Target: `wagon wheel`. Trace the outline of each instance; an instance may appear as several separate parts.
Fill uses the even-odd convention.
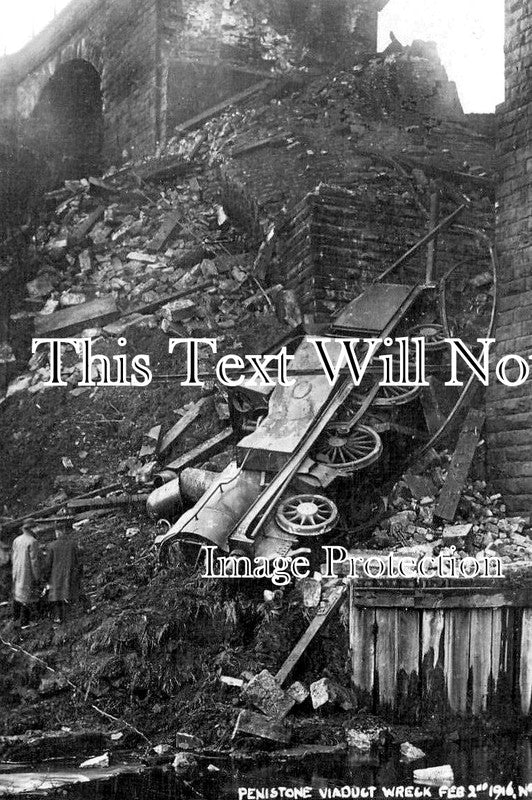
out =
[[[323,496],[311,494],[303,494],[290,497],[281,504],[276,513],[276,520],[279,526],[283,531],[300,536],[318,536],[328,532],[334,528],[338,518],[338,510],[334,502]]]
[[[409,330],[408,335],[409,338],[420,337],[425,338],[426,349],[437,349],[446,345],[444,341],[448,334],[443,325],[436,323],[428,323],[419,325]]]
[[[379,435],[370,427],[363,425],[358,425],[350,432],[346,426],[332,424],[326,431],[315,457],[316,461],[334,469],[352,471],[358,471],[371,465],[380,457],[382,450],[382,442]]]
[[[422,388],[418,386],[411,387],[405,386],[381,386],[374,401],[374,405],[387,407],[391,406],[404,405],[415,399],[419,394]]]

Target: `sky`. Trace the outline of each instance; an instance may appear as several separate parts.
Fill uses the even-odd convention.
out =
[[[393,31],[403,44],[408,44],[414,39],[432,40],[437,42],[440,55],[450,78],[456,81],[465,112],[491,112],[504,98],[503,51],[504,27],[504,0],[389,0],[388,5],[380,15],[379,34],[379,49],[384,49],[389,41],[389,30]],[[50,21],[70,0],[61,0],[0,0],[0,54],[15,52]]]

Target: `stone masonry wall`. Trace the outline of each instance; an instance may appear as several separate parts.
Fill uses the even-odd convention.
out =
[[[527,358],[532,352],[532,209],[531,198],[532,160],[532,0],[506,0],[506,99],[500,113],[499,131],[500,181],[499,187],[498,252],[500,260],[499,311],[496,333],[497,343],[496,358],[516,353]],[[531,512],[532,503],[532,382],[528,381],[520,387],[512,389],[494,382],[488,394],[488,427],[491,476],[511,510]]]

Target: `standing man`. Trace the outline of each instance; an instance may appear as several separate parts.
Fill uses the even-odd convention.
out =
[[[22,526],[22,533],[14,539],[12,547],[13,614],[14,623],[18,628],[19,624],[23,630],[31,625],[32,607],[37,601],[39,585],[41,578],[41,563],[39,545],[33,534],[33,526],[31,520],[26,520]]]
[[[48,599],[52,604],[54,612],[54,622],[60,624],[64,622],[66,605],[79,601],[82,568],[79,550],[71,535],[71,526],[69,521],[65,519],[58,522],[55,531],[56,539],[50,546],[47,556],[46,569],[46,576],[48,584]]]

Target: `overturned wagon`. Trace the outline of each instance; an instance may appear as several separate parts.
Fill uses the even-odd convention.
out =
[[[355,544],[362,525],[372,526],[382,509],[382,498],[414,452],[435,442],[455,416],[460,404],[437,380],[445,368],[442,356],[442,339],[448,334],[438,317],[433,286],[375,283],[348,305],[334,321],[320,330],[320,337],[328,340],[329,355],[336,361],[346,338],[360,340],[353,349],[360,363],[365,359],[371,338],[381,341],[374,353],[385,350],[392,356],[400,338],[423,337],[429,357],[429,387],[381,387],[378,374],[369,369],[360,385],[354,388],[351,372],[341,370],[333,383],[324,370],[312,337],[303,333],[288,344],[294,357],[287,373],[293,385],[278,385],[266,392],[249,382],[231,392],[230,404],[233,427],[240,437],[236,449],[236,459],[215,479],[196,504],[157,538],[163,556],[170,557],[176,545],[214,546],[222,552],[269,558],[292,554],[303,547],[319,558],[317,545],[340,539]]]

